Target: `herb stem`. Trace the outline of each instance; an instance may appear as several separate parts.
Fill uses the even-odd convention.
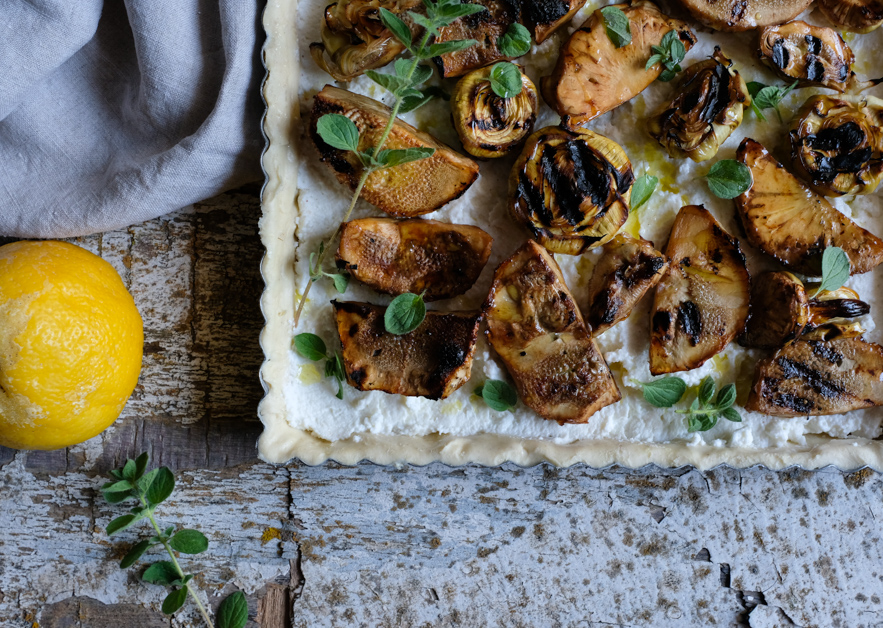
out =
[[[151,524],[155,530],[160,541],[166,550],[180,578],[183,580],[185,576],[172,549],[168,543],[168,540],[159,527],[145,499],[143,491],[139,490],[139,498],[144,508],[147,508],[147,516]],[[207,624],[208,628],[214,628],[214,625],[205,608],[194,591],[191,587],[189,581],[184,585],[187,590],[188,594],[192,597],[197,607]]]
[[[316,268],[321,268],[325,254],[338,236],[343,226],[349,219],[367,179],[378,168],[365,166],[358,183],[354,191],[352,199],[343,219],[331,237],[327,240],[323,249],[316,258]],[[374,149],[373,158],[377,158],[389,136],[397,118],[403,100],[397,96],[388,121],[379,141]],[[314,282],[310,277],[298,304],[294,318],[294,326],[296,329],[311,287]],[[406,80],[410,80],[421,60],[420,54],[414,54],[412,62],[405,77]],[[417,51],[422,52],[425,48],[429,40],[435,33],[435,29],[427,29]]]

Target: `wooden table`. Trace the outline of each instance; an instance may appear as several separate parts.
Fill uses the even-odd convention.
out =
[[[258,304],[261,291],[258,186],[249,186],[132,228],[74,240],[114,264],[134,296],[146,323],[144,367],[138,387],[115,426],[83,445],[56,452],[17,452],[0,448],[0,627],[5,628],[105,628],[203,625],[189,603],[173,620],[159,612],[164,589],[140,582],[142,567],[122,570],[116,564],[136,535],[125,532],[111,542],[102,530],[123,508],[106,504],[97,491],[107,470],[142,451],[178,471],[178,490],[158,511],[160,521],[201,528],[211,540],[208,553],[182,559],[213,606],[236,588],[247,593],[253,625],[266,628],[332,626],[755,626],[883,626],[883,571],[879,521],[883,521],[883,481],[876,472],[731,470],[548,468],[413,467],[269,465],[256,460],[255,442],[261,428],[255,410],[262,393],[256,374],[263,358],[257,339],[263,323]]]

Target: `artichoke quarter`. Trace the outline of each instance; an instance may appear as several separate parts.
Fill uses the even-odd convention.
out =
[[[712,57],[693,65],[687,69],[677,89],[675,98],[661,111],[649,121],[649,133],[664,147],[673,158],[687,157],[697,162],[713,158],[720,147],[742,121],[745,108],[751,104],[751,98],[744,80],[733,67],[733,63],[716,47]]]
[[[509,209],[514,218],[529,229],[538,242],[554,253],[577,255],[611,240],[628,218],[630,194],[634,176],[628,157],[619,145],[606,137],[585,129],[570,131],[555,127],[546,127],[531,135],[511,171],[509,183]]]
[[[819,95],[810,98],[802,107],[794,121],[790,135],[794,165],[800,174],[809,181],[814,190],[823,195],[868,194],[874,192],[883,178],[883,100],[865,96],[846,96],[834,97]]]
[[[492,67],[486,67],[471,72],[460,79],[454,90],[451,101],[453,122],[465,150],[473,156],[481,158],[493,158],[500,157],[510,152],[531,133],[536,118],[538,103],[537,90],[530,78],[520,70],[522,85],[521,93],[509,98],[504,98],[496,94],[491,87],[490,78]]]

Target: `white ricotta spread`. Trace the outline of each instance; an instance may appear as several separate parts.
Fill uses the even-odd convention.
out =
[[[269,323],[274,311],[265,297],[269,331],[262,340],[267,351],[283,358],[261,372],[278,397],[262,406],[263,415],[284,416],[290,427],[323,441],[380,442],[374,437],[443,435],[472,437],[493,447],[493,435],[501,436],[508,446],[526,438],[556,444],[602,442],[609,448],[619,443],[666,444],[677,447],[775,450],[816,443],[815,435],[838,438],[872,439],[880,435],[883,407],[840,415],[784,419],[744,411],[756,360],[765,353],[731,345],[700,368],[679,375],[692,387],[685,398],[688,402],[702,378],[711,374],[719,385],[736,382],[741,424],[722,420],[709,432],[688,434],[684,415],[647,405],[636,382],[652,380],[648,367],[650,294],[645,297],[629,318],[597,338],[624,398],[600,411],[584,425],[563,425],[542,419],[521,403],[513,413],[492,411],[472,391],[486,379],[507,379],[506,371],[481,333],[474,359],[471,381],[442,402],[345,388],[343,401],[335,399],[336,383],[321,376],[320,366],[302,358],[289,347],[294,334],[307,330],[322,336],[331,347],[337,346],[334,316],[329,301],[334,298],[386,304],[390,299],[352,281],[346,295],[337,295],[329,281],[315,282],[298,329],[294,330],[290,304],[284,304],[284,325]],[[797,89],[782,103],[783,125],[769,109],[765,123],[749,111],[714,159],[701,163],[672,159],[647,133],[647,118],[672,96],[678,79],[668,84],[656,82],[631,101],[589,123],[590,128],[618,142],[628,154],[636,177],[648,172],[661,179],[654,196],[628,221],[625,230],[650,240],[663,251],[674,216],[683,204],[704,204],[730,233],[741,240],[752,275],[776,266],[742,239],[732,202],[713,197],[702,177],[716,160],[732,158],[743,136],[758,140],[778,156],[787,155],[787,122],[806,97],[831,90]],[[288,133],[298,155],[296,210],[293,215],[298,252],[294,266],[295,297],[299,295],[308,275],[308,256],[335,230],[349,204],[350,190],[339,184],[330,169],[320,162],[306,131],[313,96],[327,83],[337,84],[313,62],[307,46],[315,40],[325,3],[308,1],[297,7],[298,59],[290,63],[301,68],[296,105],[302,117]],[[478,309],[487,294],[495,267],[530,237],[528,231],[513,222],[506,207],[507,178],[516,154],[502,159],[480,162],[480,178],[462,197],[426,217],[480,226],[494,237],[493,253],[477,284],[462,297],[430,304],[432,310]],[[747,81],[784,84],[756,60],[754,33],[725,34],[691,25],[700,42],[688,54],[683,67],[709,57],[718,44]],[[567,27],[519,60],[535,83],[553,68],[560,44],[602,3],[590,2]],[[458,150],[462,150],[450,120],[450,103],[437,100],[403,118]],[[831,200],[838,209],[875,234],[883,234],[880,198],[873,195]],[[556,255],[570,289],[581,303],[598,251],[582,256]],[[857,57],[856,72],[865,79],[882,36],[880,32],[847,38]],[[850,278],[849,283],[871,307],[871,316],[879,316],[883,286],[873,282],[879,270]],[[365,76],[341,87],[390,103],[390,96]],[[299,455],[296,450],[262,439],[262,453],[269,458]],[[542,101],[536,129],[557,124],[559,117]],[[360,201],[353,218],[383,215],[378,209]],[[868,316],[865,339],[878,342],[882,339]],[[275,238],[268,236],[265,215],[264,238],[272,258]],[[810,13],[802,19],[825,26],[822,16]],[[269,24],[268,33],[283,32],[289,25]],[[270,74],[287,70],[281,61],[269,66]],[[264,158],[272,183],[274,160]],[[269,286],[280,280],[265,268]],[[268,91],[270,126],[274,107]],[[729,460],[725,451],[715,460]]]

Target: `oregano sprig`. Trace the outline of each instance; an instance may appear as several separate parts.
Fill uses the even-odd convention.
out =
[[[779,105],[784,98],[793,90],[797,87],[799,81],[796,81],[789,86],[784,87],[780,86],[767,86],[759,82],[753,81],[746,84],[752,99],[752,109],[758,117],[765,121],[767,120],[762,110],[769,109],[774,109],[781,124],[783,121]]]
[[[133,565],[148,552],[162,545],[171,560],[162,560],[150,564],[142,575],[142,581],[163,586],[171,589],[162,603],[162,612],[171,615],[181,608],[190,595],[209,628],[215,628],[207,610],[197,596],[192,584],[193,574],[185,573],[181,567],[176,554],[199,554],[208,550],[208,540],[202,532],[194,529],[176,529],[175,525],[161,529],[154,516],[156,508],[171,495],[175,487],[175,476],[166,466],[147,471],[149,455],[145,452],[133,460],[129,458],[122,467],[109,472],[111,480],[103,485],[101,490],[106,501],[114,505],[133,498],[137,503],[128,514],[115,518],[108,524],[106,531],[109,536],[121,532],[146,519],[150,522],[155,534],[134,544],[120,562],[120,568],[127,568]],[[247,604],[243,592],[235,592],[224,600],[219,608],[217,628],[243,628],[247,621]]]
[[[675,411],[680,414],[686,414],[688,431],[692,432],[709,430],[715,426],[721,417],[734,422],[741,422],[741,416],[734,406],[736,398],[736,384],[728,384],[715,393],[715,382],[711,376],[707,376],[701,381],[696,397],[688,409]],[[685,382],[679,377],[671,376],[648,382],[631,381],[641,386],[644,399],[653,406],[661,408],[669,408],[680,402],[687,390]]]
[[[669,82],[682,70],[680,63],[684,58],[686,54],[686,49],[675,30],[670,30],[662,38],[659,45],[651,46],[652,54],[645,66],[645,70],[651,70],[654,65],[661,64],[662,71],[657,79],[663,82]]]
[[[318,335],[306,332],[295,335],[293,343],[296,352],[303,357],[315,362],[325,360],[324,376],[334,378],[338,384],[337,398],[343,399],[343,384],[346,379],[341,352],[329,353],[325,343]]]
[[[372,70],[365,72],[369,78],[391,93],[394,99],[389,118],[375,146],[362,146],[362,138],[356,123],[341,114],[326,114],[317,121],[317,131],[322,140],[337,149],[353,152],[362,163],[363,169],[343,219],[331,238],[321,244],[317,253],[310,255],[310,278],[302,294],[294,316],[294,325],[297,326],[312,285],[318,279],[326,276],[334,280],[336,288],[347,288],[335,274],[321,271],[324,258],[345,222],[349,219],[368,177],[374,172],[429,157],[434,154],[434,149],[426,147],[413,147],[405,149],[385,149],[384,147],[399,114],[412,111],[427,103],[438,91],[432,88],[419,89],[432,75],[431,67],[420,63],[435,57],[466,49],[478,42],[470,39],[435,42],[440,30],[460,18],[486,10],[481,4],[462,3],[458,0],[423,0],[426,15],[409,11],[408,16],[425,30],[418,41],[414,41],[409,27],[399,16],[384,8],[379,8],[380,21],[404,46],[411,55],[410,59],[397,59],[393,65],[393,73],[382,73]]]

